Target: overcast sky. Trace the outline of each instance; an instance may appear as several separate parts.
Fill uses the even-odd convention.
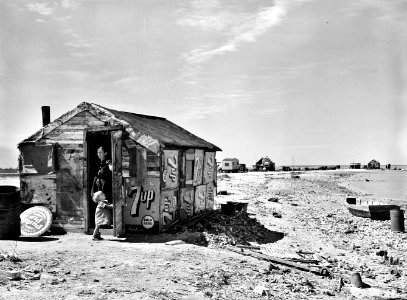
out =
[[[51,120],[55,119],[84,101],[119,110],[164,117],[223,149],[216,158],[235,157],[251,166],[262,156],[269,156],[277,165],[292,164],[347,164],[351,162],[366,163],[374,158],[382,163],[407,164],[407,1],[328,0],[250,1],[201,0],[195,1],[164,0],[60,1],[53,0],[33,1],[0,0],[0,142],[0,167],[15,167],[17,163],[17,143],[41,128],[41,105],[51,105]]]

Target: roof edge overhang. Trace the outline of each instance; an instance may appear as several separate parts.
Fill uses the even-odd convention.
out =
[[[52,131],[76,115],[83,111],[87,110],[100,120],[109,124],[111,124],[112,119],[120,125],[122,125],[124,130],[128,133],[130,138],[137,143],[156,154],[159,155],[165,147],[189,148],[202,149],[213,151],[222,151],[220,148],[208,142],[204,141],[210,147],[191,145],[176,145],[168,143],[165,143],[147,134],[135,130],[129,122],[117,116],[110,110],[104,107],[94,103],[82,102],[79,105],[43,127],[33,134],[16,145],[19,147],[24,144],[38,143],[39,140]]]

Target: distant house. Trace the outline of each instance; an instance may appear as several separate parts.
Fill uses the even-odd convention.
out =
[[[380,163],[374,159],[370,161],[367,166],[368,169],[380,169]]]
[[[257,161],[254,167],[257,171],[263,171],[261,170],[268,171],[275,171],[275,163],[272,161],[266,156]]]
[[[361,163],[350,163],[350,169],[361,169]]]
[[[239,160],[236,158],[226,158],[224,159],[223,159],[221,164],[221,168],[223,172],[238,172],[239,170]]]
[[[287,166],[282,166],[282,171],[291,171],[291,168]]]

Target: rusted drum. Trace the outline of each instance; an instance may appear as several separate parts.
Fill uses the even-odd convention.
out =
[[[402,210],[391,210],[390,212],[391,226],[391,230],[395,232],[405,232],[404,219],[404,211]]]
[[[12,186],[5,186],[0,186],[0,239],[17,239],[20,235],[20,192],[18,187]]]

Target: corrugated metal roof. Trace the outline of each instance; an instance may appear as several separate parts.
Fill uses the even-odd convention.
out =
[[[119,111],[103,107],[99,105],[85,102],[83,102],[73,109],[39,130],[28,138],[19,143],[20,144],[39,141],[44,136],[54,130],[77,114],[83,111],[88,110],[103,121],[108,121],[113,120],[122,125],[124,129],[128,132],[130,137],[138,143],[156,153],[160,152],[160,148],[167,147],[172,147],[198,148],[221,152],[220,148],[198,137],[179,126],[165,119],[160,117],[137,114],[129,112]]]

